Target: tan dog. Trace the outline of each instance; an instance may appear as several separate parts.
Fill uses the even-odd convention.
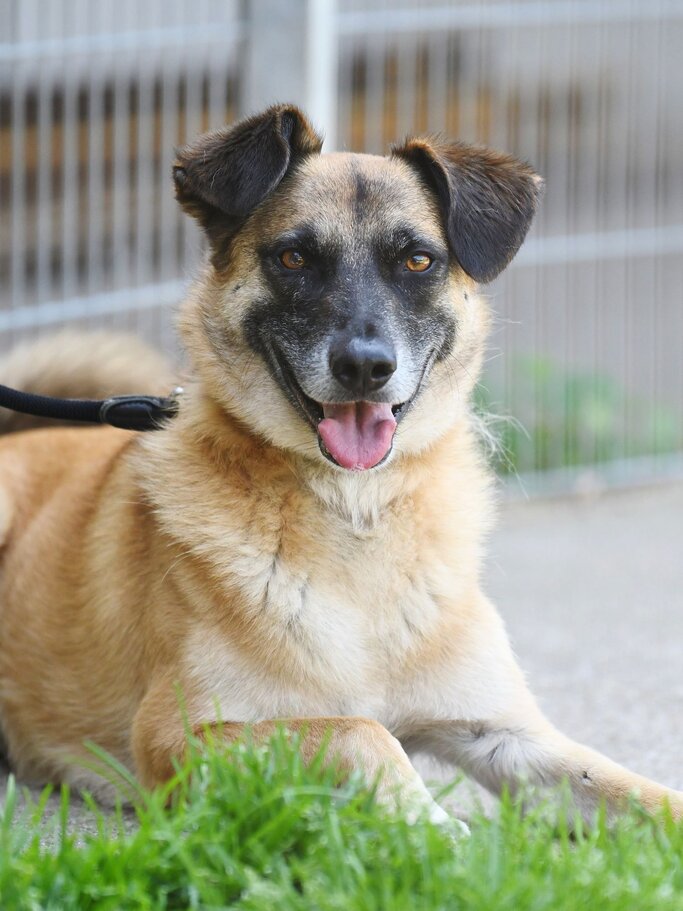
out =
[[[468,398],[479,371],[489,317],[476,283],[492,279],[516,253],[533,215],[541,183],[529,167],[507,156],[462,145],[413,139],[385,158],[352,154],[320,155],[320,140],[297,109],[280,105],[183,150],[174,173],[179,200],[206,228],[211,256],[183,308],[179,324],[194,373],[177,418],[158,432],[139,435],[113,429],[36,430],[7,437],[0,447],[0,537],[3,542],[0,599],[0,716],[11,762],[24,779],[65,780],[107,796],[107,787],[73,759],[88,760],[84,740],[95,740],[151,787],[167,778],[186,745],[175,686],[181,687],[193,729],[224,721],[223,736],[236,739],[249,724],[257,737],[269,734],[278,718],[304,733],[304,751],[315,751],[326,733],[345,766],[361,766],[369,779],[383,771],[382,797],[397,791],[436,820],[445,818],[407,758],[412,751],[426,752],[460,767],[492,791],[524,781],[549,788],[567,778],[578,807],[588,816],[601,799],[614,811],[634,792],[650,811],[668,799],[676,814],[683,812],[683,795],[645,780],[559,734],[540,713],[514,660],[501,620],[480,589],[481,540],[491,521],[490,478],[478,449]],[[145,375],[134,358],[121,380]],[[72,356],[55,346],[54,364]]]

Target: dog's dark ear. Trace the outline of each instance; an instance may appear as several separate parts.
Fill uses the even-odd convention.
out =
[[[237,225],[278,185],[290,167],[302,157],[320,152],[322,140],[302,113],[293,105],[274,105],[261,114],[242,120],[230,127],[200,136],[195,142],[179,150],[173,171],[177,199],[185,210],[199,220],[211,237],[216,232],[223,236],[230,224]]]
[[[449,243],[455,256],[466,273],[479,282],[489,282],[499,274],[516,254],[529,228],[543,188],[543,181],[529,165],[503,153],[461,143],[451,144],[423,139],[410,139],[402,146],[393,148],[392,152],[418,169],[436,194],[443,212]]]

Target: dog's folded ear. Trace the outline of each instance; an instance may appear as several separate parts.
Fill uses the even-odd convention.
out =
[[[516,254],[529,228],[543,189],[543,181],[529,165],[503,153],[462,143],[448,143],[423,139],[410,139],[403,145],[392,150],[393,155],[401,158],[419,170],[437,197],[443,212],[449,243],[455,256],[465,272],[478,282],[489,282],[499,274]]]
[[[195,142],[179,150],[173,168],[176,195],[183,208],[200,221],[211,237],[214,228],[221,234],[225,234],[226,220],[236,226],[279,184],[290,167],[301,157],[321,152],[322,140],[299,109],[292,105],[275,105],[258,115],[244,119],[230,127],[200,136]]]

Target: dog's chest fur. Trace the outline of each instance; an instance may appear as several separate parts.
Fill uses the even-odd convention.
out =
[[[440,588],[445,585],[434,566],[418,569],[416,555],[404,551],[404,562],[390,557],[385,531],[358,535],[350,528],[325,528],[323,520],[307,530],[283,528],[279,540],[267,543],[247,528],[232,542],[229,572],[231,579],[223,597],[238,605],[240,619],[193,631],[185,655],[192,678],[201,680],[202,691],[215,693],[230,720],[306,715],[364,714],[370,717],[385,717],[387,704],[405,674],[406,665],[433,636],[441,620]]]
[[[186,575],[189,559],[180,559],[173,571],[179,589],[194,603],[203,597],[196,587],[212,568],[206,596],[212,599],[212,609],[192,624],[184,650],[184,666],[194,692],[204,701],[203,711],[233,722],[277,717],[360,714],[390,722],[397,710],[399,691],[409,692],[425,651],[432,652],[444,623],[445,604],[450,604],[465,582],[455,558],[447,559],[441,534],[408,496],[378,507],[371,490],[337,491],[326,503],[316,491],[293,484],[290,476],[258,485],[245,478],[227,485],[208,485],[205,476],[193,495],[192,484],[184,485],[184,502],[162,508],[160,514],[203,560],[191,583]],[[471,552],[462,553],[462,566],[471,566]],[[202,513],[202,523],[192,520],[196,509]]]

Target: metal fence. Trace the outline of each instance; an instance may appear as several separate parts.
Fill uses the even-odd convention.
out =
[[[168,344],[169,315],[201,253],[198,232],[180,213],[171,193],[170,170],[174,148],[202,131],[233,120],[238,111],[241,24],[234,8],[223,0],[191,3],[133,2],[129,0],[16,0],[2,30],[6,40],[0,47],[0,341],[3,347],[18,337],[69,323],[127,328]]]
[[[231,4],[223,0],[147,0],[11,0],[0,51],[0,346],[66,322],[129,328],[169,345],[170,314],[200,254],[200,238],[176,209],[168,179],[173,148],[195,134],[278,98],[299,100],[326,129],[329,147],[379,152],[407,133],[434,131],[503,148],[532,161],[548,182],[539,221],[511,269],[488,291],[497,317],[481,398],[484,407],[512,414],[524,425],[500,424],[513,466],[521,472],[606,463],[663,470],[671,454],[683,450],[683,8],[681,0],[542,0],[410,3],[399,0],[260,0]]]

